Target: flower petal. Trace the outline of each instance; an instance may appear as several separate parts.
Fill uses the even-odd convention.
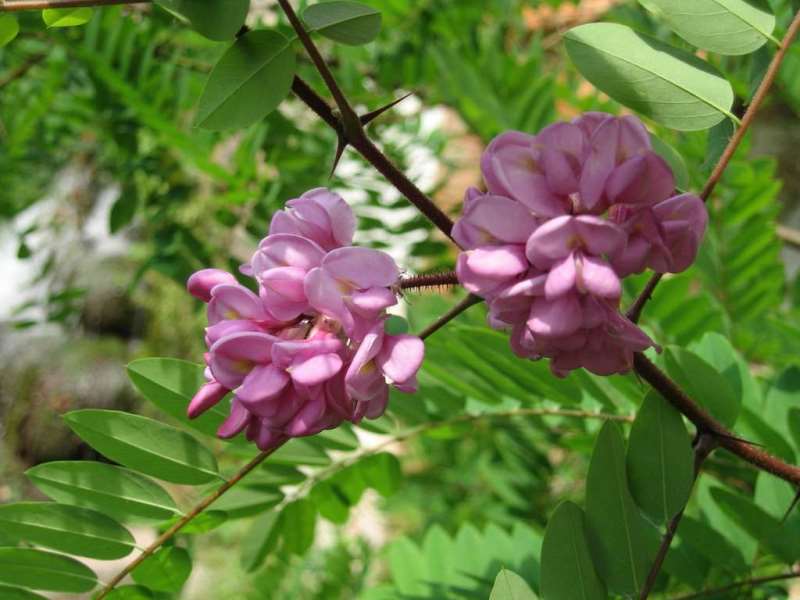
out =
[[[383,372],[391,381],[401,384],[415,377],[423,361],[425,350],[423,341],[418,337],[404,334],[395,336],[389,335],[385,336],[382,347],[376,358],[376,362]]]
[[[187,289],[189,293],[204,302],[209,302],[211,299],[211,292],[214,287],[221,284],[237,285],[238,283],[235,277],[228,272],[217,269],[203,269],[192,274],[187,281]]]
[[[339,355],[331,353],[332,354],[325,354],[315,355],[308,358],[298,358],[288,370],[291,377],[294,381],[302,385],[311,386],[320,384],[330,379],[340,371],[343,365],[343,361]]]
[[[355,288],[364,290],[373,287],[387,287],[395,284],[400,276],[398,268],[391,256],[384,252],[368,248],[358,247],[344,247],[329,252],[325,257],[322,263],[322,268],[335,279]]]

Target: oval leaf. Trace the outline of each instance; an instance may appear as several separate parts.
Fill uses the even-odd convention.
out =
[[[548,522],[542,546],[541,563],[541,592],[544,600],[605,600],[607,597],[604,585],[596,573],[590,554],[586,537],[584,512],[572,502],[562,502],[556,509]]]
[[[640,513],[629,491],[625,469],[625,443],[620,429],[614,422],[607,422],[600,431],[591,460],[586,482],[586,522],[590,551],[599,574],[610,591],[621,594],[638,594],[645,581],[657,551],[659,537],[656,530]]]
[[[58,461],[40,464],[26,471],[26,475],[37,488],[51,498],[62,503],[88,507],[124,520],[135,518],[161,521],[169,519],[179,514],[177,507],[169,494],[153,481],[131,470],[103,463],[88,461]]]
[[[47,600],[45,597],[25,589],[3,585],[0,585],[0,597],[4,600]]]
[[[22,502],[12,504],[0,505],[0,532],[17,539],[71,554],[104,560],[112,560],[125,557],[134,549],[135,541],[129,531],[109,517],[93,510],[48,502]]]
[[[30,548],[0,548],[0,583],[15,585],[41,590],[74,593],[81,593],[91,591],[97,583],[95,574],[86,566],[74,559],[58,554]]]
[[[652,390],[645,398],[631,429],[627,459],[627,473],[631,492],[640,508],[657,523],[666,523],[686,505],[694,482],[693,453],[689,436],[681,415],[656,392]]]
[[[713,52],[729,55],[747,54],[756,50],[771,38],[775,25],[775,18],[766,7],[758,5],[750,0],[639,0],[642,5],[649,10],[681,37],[694,46]]]
[[[123,465],[149,475],[175,483],[194,485],[210,482],[218,478],[216,459],[210,451],[185,432],[146,417],[117,411],[91,409],[71,412],[65,415],[66,422],[82,439],[106,457]]]
[[[732,117],[730,110],[734,97],[732,87],[723,76],[707,63],[691,54],[668,45],[654,38],[636,32],[626,26],[610,23],[595,23],[572,28],[565,36],[566,48],[570,57],[582,74],[599,89],[626,106],[677,130],[703,130],[711,127],[727,116]]]
[[[190,401],[201,386],[206,383],[203,373],[205,369],[202,365],[182,360],[169,358],[144,358],[129,363],[127,367],[128,376],[138,391],[147,399],[163,411],[186,425],[215,438],[217,429],[227,417],[230,403],[225,399],[195,419],[189,419],[186,413]]]
[[[106,597],[106,600],[154,600],[154,595],[147,588],[137,585],[127,585],[114,588]]]
[[[308,7],[303,13],[303,19],[310,29],[335,41],[350,45],[361,45],[371,42],[379,34],[382,18],[380,12],[369,6],[357,2],[337,0],[315,4]]]
[[[93,12],[92,8],[64,8],[62,9],[46,9],[42,11],[42,18],[47,27],[66,27],[79,26],[88,22],[92,17]]]
[[[676,188],[683,191],[688,190],[690,185],[690,175],[685,161],[680,153],[673,147],[656,136],[651,133],[650,138],[652,144],[653,150],[667,162],[673,173]]]
[[[179,593],[192,571],[192,563],[190,555],[185,549],[174,546],[163,547],[154,554],[146,559],[132,571],[131,575],[134,581],[154,590],[172,593]]]
[[[276,31],[261,30],[250,32],[240,37],[222,57],[211,72],[199,102],[195,122],[197,126],[208,129],[219,130],[245,127],[262,119],[277,107],[289,93],[295,71],[295,56],[289,40]]]
[[[715,369],[705,361],[694,353],[679,347],[669,347],[664,354],[664,360],[668,373],[682,388],[689,396],[699,403],[713,416],[728,427],[732,427],[739,416],[741,398],[735,394],[727,380]]]
[[[496,578],[489,600],[536,600],[536,596],[522,577],[510,570],[506,569],[501,569]]]
[[[269,553],[276,547],[281,532],[280,523],[280,513],[276,511],[267,511],[250,526],[249,531],[242,542],[241,564],[245,571],[252,572],[261,566]]]
[[[207,38],[218,41],[232,40],[244,24],[250,5],[250,0],[157,0],[158,4],[168,11],[187,23],[195,30]]]
[[[3,47],[15,38],[19,32],[19,26],[16,16],[9,14],[0,15],[0,47]]]

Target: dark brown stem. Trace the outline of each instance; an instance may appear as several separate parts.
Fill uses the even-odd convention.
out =
[[[634,357],[634,367],[637,373],[678,410],[690,420],[701,434],[706,433],[714,436],[720,446],[757,467],[795,485],[800,485],[800,468],[789,464],[742,440],[717,421],[698,405],[673,381],[643,354],[637,353]]]
[[[134,560],[128,564],[107,583],[95,598],[95,600],[102,600],[129,574],[140,564],[180,531],[184,527],[234,486],[281,446],[277,446],[271,450],[260,453],[243,467],[231,478],[209,495],[204,498],[178,521],[155,540]]]
[[[150,3],[152,0],[17,0],[0,3],[0,13],[5,12],[62,8],[98,7],[125,4]]]
[[[682,508],[669,522],[658,551],[639,596],[639,600],[647,600],[656,582],[658,576],[682,518],[685,508]],[[694,476],[695,482],[699,474],[703,463],[718,444],[716,438],[712,435],[700,433],[696,439],[694,446]]]
[[[402,278],[399,286],[401,290],[411,290],[430,287],[441,287],[454,285],[458,285],[459,281],[456,272],[443,272],[418,275]]]
[[[316,68],[332,95],[341,114],[343,127],[348,137],[356,137],[359,131],[363,133],[363,128],[360,120],[337,83],[331,71],[297,15],[288,0],[278,0],[279,4]]]
[[[420,338],[425,339],[437,331],[472,306],[481,303],[483,300],[477,296],[471,294],[463,300],[418,334]]]
[[[379,150],[363,131],[358,136],[351,138],[344,130],[342,124],[328,104],[300,77],[294,77],[292,89],[296,96],[300,99],[351,145],[403,195],[440,230],[452,240],[451,234],[453,223],[447,215],[439,209],[427,195],[423,192]]]
[[[741,121],[741,125],[732,136],[704,186],[701,195],[702,201],[707,201],[725,171],[753,121],[757,113],[767,96],[790,46],[800,30],[800,11],[798,11],[789,27],[758,88]],[[628,311],[629,315],[633,314],[634,318],[629,317],[633,322],[637,321],[644,306],[652,295],[662,276],[661,274],[654,274]]]
[[[717,597],[721,594],[741,588],[754,586],[779,581],[792,579],[800,577],[800,572],[792,572],[778,575],[759,577],[740,581],[723,587],[705,590],[703,591],[670,599],[671,600],[695,600],[699,598],[712,597]]]

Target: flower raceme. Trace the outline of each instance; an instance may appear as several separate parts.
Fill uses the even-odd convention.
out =
[[[481,167],[487,191],[467,190],[462,218],[454,225],[453,237],[464,250],[458,258],[457,273],[464,288],[488,301],[490,326],[511,330],[511,346],[519,356],[534,359],[549,357],[552,371],[560,377],[581,366],[600,375],[626,372],[632,367],[633,353],[655,345],[650,338],[619,312],[622,278],[649,268],[661,273],[678,273],[688,268],[695,258],[707,224],[707,212],[700,197],[690,194],[676,195],[672,169],[652,149],[648,132],[634,116],[616,117],[602,113],[588,113],[571,122],[553,124],[534,136],[518,132],[503,133],[492,141],[482,157]]]
[[[208,326],[206,330],[206,384],[196,393],[187,410],[190,417],[195,418],[233,392],[230,414],[217,433],[226,439],[242,432],[262,450],[271,449],[290,437],[307,436],[346,422],[379,417],[385,410],[389,395],[389,383],[404,393],[416,391],[416,375],[425,353],[422,340],[412,335],[390,335],[384,331],[387,308],[397,303],[396,291],[400,273],[392,258],[381,251],[351,246],[356,221],[353,212],[340,196],[320,187],[290,201],[272,217],[269,233],[260,243],[251,261],[240,270],[257,281],[258,294],[238,283],[234,275],[215,269],[198,270],[186,283],[189,293],[207,303]]]

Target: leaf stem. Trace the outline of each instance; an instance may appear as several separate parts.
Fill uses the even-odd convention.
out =
[[[741,120],[741,124],[729,141],[703,188],[700,196],[704,202],[708,200],[729,164],[768,94],[791,45],[800,30],[800,10],[794,17],[754,96],[747,110]],[[643,309],[663,275],[655,273],[628,311],[628,316],[633,322],[637,322]]]
[[[427,338],[472,306],[481,303],[483,300],[477,296],[471,294],[444,314],[418,334],[423,340]]]
[[[204,498],[179,520],[154,541],[139,555],[119,572],[106,584],[95,598],[95,600],[102,600],[129,574],[140,564],[157,550],[166,542],[175,536],[178,532],[234,486],[281,446],[280,445],[268,451],[262,452],[245,465],[228,480],[213,492]]]
[[[639,600],[647,600],[655,584],[677,530],[685,510],[685,506],[670,520],[655,558],[639,596]],[[716,447],[718,443],[715,436],[703,433],[697,436],[694,446],[694,480],[696,481],[705,460]]]

